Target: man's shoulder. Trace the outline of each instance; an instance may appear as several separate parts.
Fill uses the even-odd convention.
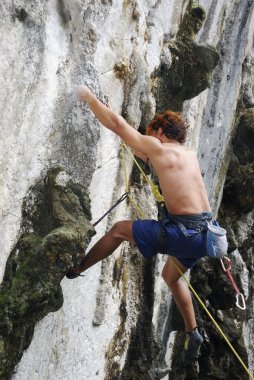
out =
[[[195,155],[195,156],[197,155],[196,151],[191,148],[184,145],[178,144],[180,145],[175,145],[173,144],[169,146],[169,148],[172,152],[176,152],[180,154],[184,154]]]
[[[164,150],[164,155],[167,156],[167,160],[173,163],[176,162],[192,162],[197,160],[197,156],[196,152],[188,147],[181,145],[167,144],[167,147],[165,143]]]
[[[156,149],[161,148],[162,148],[162,144],[163,145],[159,139],[155,137],[146,135],[142,135],[142,142],[148,146],[158,148]]]

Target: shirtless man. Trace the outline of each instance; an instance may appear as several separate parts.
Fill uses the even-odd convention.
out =
[[[173,262],[184,272],[195,264],[197,259],[206,255],[206,221],[212,218],[211,210],[195,152],[181,145],[185,142],[187,127],[178,113],[168,111],[155,117],[147,127],[147,135],[142,135],[132,127],[120,116],[115,113],[99,101],[87,86],[78,86],[76,90],[76,94],[80,101],[86,102],[99,121],[107,128],[118,135],[143,160],[149,160],[157,175],[169,215],[162,221],[148,220],[135,221],[127,220],[117,222],[91,249],[87,254],[79,267],[69,270],[66,277],[74,278],[93,265],[111,255],[123,241],[135,242],[144,257],[151,257],[160,252],[169,255],[161,275],[171,290],[174,299],[184,320],[186,332],[185,351],[185,357],[186,361],[196,359],[201,344],[203,340],[197,329],[197,325],[190,292]]]

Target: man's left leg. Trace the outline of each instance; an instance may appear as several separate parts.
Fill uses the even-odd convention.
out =
[[[75,273],[77,275],[82,272],[86,270],[98,262],[106,258],[114,252],[119,246],[123,241],[128,241],[133,242],[132,230],[132,226],[133,222],[129,220],[124,221],[120,221],[114,224],[110,231],[105,234],[91,249],[86,255],[79,266],[73,270],[68,271],[73,274],[73,277],[67,275],[68,278],[76,278]]]
[[[196,319],[191,296],[190,292],[187,285],[183,280],[181,275],[172,261],[172,259],[183,273],[187,270],[176,258],[171,258],[169,257],[163,269],[162,275],[165,281],[171,290],[174,299],[177,305],[184,320],[186,336],[185,343],[184,356],[185,362],[191,362],[197,358],[199,353],[200,347],[203,342],[203,338],[199,333],[197,329]]]
[[[174,299],[183,318],[185,326],[185,330],[189,332],[193,331],[196,326],[196,320],[192,300],[190,292],[186,284],[183,280],[181,274],[180,274],[172,261],[174,260],[177,265],[183,273],[187,270],[177,259],[169,257],[164,267],[162,272],[162,276],[164,280],[167,284],[171,291]]]

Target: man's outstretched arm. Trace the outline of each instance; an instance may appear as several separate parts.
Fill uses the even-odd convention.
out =
[[[97,118],[104,126],[113,131],[116,127],[116,125],[119,121],[118,120],[119,116],[108,107],[103,104],[91,91],[87,86],[80,86],[75,88],[75,93],[77,97],[80,101],[86,102],[89,107],[94,114]]]
[[[150,137],[142,135],[127,123],[124,118],[114,112],[100,101],[96,97],[87,86],[78,86],[75,91],[77,96],[79,100],[87,103],[91,110],[97,118],[104,126],[112,131],[122,138],[123,141],[133,149],[139,152],[143,155],[147,156],[147,153],[149,150]]]

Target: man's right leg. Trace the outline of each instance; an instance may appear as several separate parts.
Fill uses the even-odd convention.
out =
[[[79,266],[74,269],[74,273],[78,274],[86,270],[98,262],[106,258],[114,252],[119,246],[123,241],[129,241],[133,242],[132,229],[132,221],[127,220],[125,221],[120,221],[114,224],[110,231],[105,234],[91,249],[86,255]]]

